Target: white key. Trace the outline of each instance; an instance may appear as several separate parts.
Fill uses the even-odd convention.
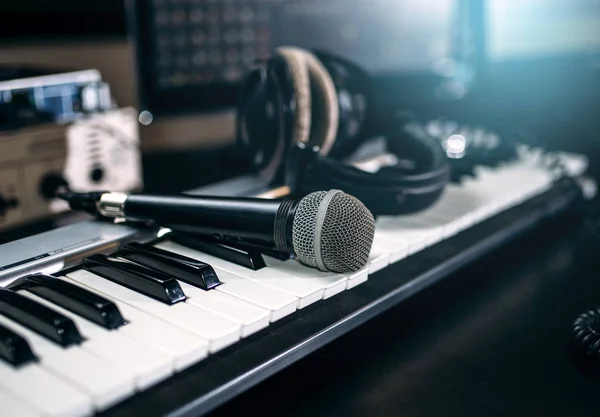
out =
[[[369,269],[368,265],[360,270],[361,274],[359,275],[354,279],[348,280],[347,283],[346,289],[349,290],[358,286],[368,281],[368,277],[369,275],[368,273]]]
[[[297,308],[298,299],[284,292],[265,286],[243,277],[224,271],[220,271],[219,276],[220,280],[224,285],[217,286],[216,290],[234,296],[263,308],[267,309],[271,312],[270,321],[273,322],[281,319],[295,312]]]
[[[493,170],[482,169],[479,176],[476,180],[465,180],[463,184],[459,185],[450,184],[438,202],[428,210],[408,216],[388,216],[379,218],[376,228],[376,242],[389,241],[407,242],[409,246],[408,253],[412,254],[430,245],[447,238],[497,212],[496,202],[508,193],[507,187],[508,181],[504,178],[505,174],[499,169]],[[396,261],[397,257],[391,254],[390,263]]]
[[[561,152],[560,157],[571,176],[579,176],[584,174],[587,169],[589,165],[589,161],[587,157],[583,155]]]
[[[136,384],[139,389],[146,389],[173,374],[174,370],[174,361],[170,358],[151,346],[142,344],[124,334],[117,329],[113,330],[108,330],[73,313],[26,291],[18,291],[23,295],[28,297],[57,311],[73,320],[86,340],[82,347],[120,368],[134,375],[136,380]]]
[[[317,288],[323,290],[323,299],[329,298],[345,290],[347,286],[348,275],[354,280],[354,274],[341,274],[326,272],[306,266],[294,260],[283,261],[264,255],[265,263],[271,272],[276,273],[288,274],[298,280],[309,282]]]
[[[367,281],[369,273],[369,268],[361,268],[363,269],[353,272],[349,272],[342,274],[347,278],[347,282],[346,289],[349,289]]]
[[[127,322],[119,331],[146,345],[155,347],[175,360],[175,370],[180,371],[207,357],[208,353],[208,341],[184,330],[156,318],[106,295],[101,294],[106,298],[115,303]],[[74,285],[84,286],[66,277],[57,277]],[[88,287],[89,290],[99,294],[101,293]]]
[[[467,216],[473,213],[482,207],[490,204],[490,190],[485,190],[485,184],[473,182],[468,184],[458,185],[451,184],[447,186],[445,193],[435,205],[428,210],[422,213],[422,216],[428,216],[448,214],[455,218],[462,216]]]
[[[298,302],[298,298],[268,286],[263,285],[254,281],[226,271],[221,271],[217,274],[222,284],[214,289],[217,291],[221,291],[271,311],[271,322],[277,321],[296,311],[296,307]],[[203,254],[195,250],[179,245],[174,244],[169,242],[172,248],[171,252],[180,254],[194,259],[203,261]]]
[[[384,239],[394,241],[408,245],[408,254],[411,255],[424,249],[435,242],[442,231],[438,228],[418,228],[414,227],[410,228],[406,227],[400,222],[398,218],[386,217],[382,217],[377,220],[375,234],[376,238],[379,236]]]
[[[187,297],[186,302],[220,315],[242,326],[242,337],[247,337],[267,327],[270,322],[270,311],[259,307],[227,294],[219,291],[206,291],[180,281],[180,285]]]
[[[461,185],[450,184],[439,202],[432,208],[421,215],[421,219],[437,219],[448,222],[446,233],[448,237],[455,230],[448,230],[448,227],[460,231],[496,214],[505,206],[512,193],[508,186],[513,182],[512,178],[508,178],[508,168],[494,170],[484,169],[479,171],[476,179],[465,180]]]
[[[524,163],[520,164],[514,171],[514,175],[520,179],[516,185],[524,192],[527,197],[530,197],[536,194],[539,194],[549,189],[553,181],[552,174],[547,170],[530,163]]]
[[[67,274],[69,278],[109,296],[117,299],[129,305],[195,334],[208,340],[209,344],[209,352],[213,353],[231,345],[239,340],[241,336],[241,326],[222,317],[183,302],[168,305],[124,287],[85,270],[78,270]]]
[[[398,240],[390,239],[384,234],[377,234],[376,232],[373,243],[373,246],[385,250],[389,250],[389,264],[393,264],[407,257],[409,244]]]
[[[300,279],[286,272],[267,267],[255,271],[216,257],[200,252],[199,253],[200,259],[214,268],[218,276],[221,271],[226,271],[234,274],[287,293],[298,299],[298,310],[323,299],[324,290],[320,284],[304,279]],[[155,247],[176,253],[180,253],[184,246],[170,242],[162,242]]]
[[[91,396],[96,409],[103,410],[132,395],[135,390],[135,384],[132,376],[113,366],[109,363],[91,354],[79,346],[72,346],[65,348],[51,342],[17,323],[10,320],[0,315],[0,323],[23,335],[30,342],[33,350],[41,357],[40,365],[65,379],[78,388]]]
[[[399,220],[395,225],[403,228],[406,230],[421,229],[426,230],[438,230],[436,238],[429,241],[430,244],[434,244],[456,234],[461,228],[460,220],[462,217],[461,213],[443,211],[445,212],[431,210],[412,216],[406,216]]]
[[[75,417],[88,416],[93,413],[93,406],[91,398],[62,379],[42,367],[37,363],[32,363],[16,368],[0,361],[0,390],[28,405],[45,416],[58,417]],[[0,407],[0,414],[4,416],[4,409]]]
[[[15,398],[12,398],[8,395],[0,391],[0,412],[3,416],[10,417],[41,417],[44,415],[39,412],[22,402],[21,402]]]
[[[389,265],[390,261],[390,255],[391,251],[385,248],[376,245],[372,245],[371,251],[369,256],[368,265],[368,273],[373,274],[383,269]]]

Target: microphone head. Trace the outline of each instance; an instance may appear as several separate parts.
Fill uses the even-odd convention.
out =
[[[374,217],[360,200],[339,190],[313,192],[299,202],[294,218],[292,236],[293,249],[298,259],[304,264],[325,271],[343,273],[357,271],[366,265],[369,257],[374,237],[375,227]]]

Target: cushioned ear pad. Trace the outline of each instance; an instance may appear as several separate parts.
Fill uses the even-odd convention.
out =
[[[330,73],[318,58],[308,51],[303,51],[307,63],[311,86],[311,107],[312,115],[310,143],[321,148],[321,155],[328,155],[335,142],[338,133],[339,121],[339,105],[336,87]]]
[[[327,155],[333,146],[337,135],[339,123],[339,104],[335,85],[327,69],[313,54],[300,48],[288,47],[277,48],[277,53],[285,59],[290,71],[294,85],[296,113],[293,138],[295,143],[299,142],[319,147],[321,155]]]
[[[294,93],[295,117],[293,129],[293,143],[309,143],[310,137],[312,114],[311,105],[311,91],[309,71],[306,57],[298,48],[284,47],[276,48],[276,52],[285,59],[292,79]]]

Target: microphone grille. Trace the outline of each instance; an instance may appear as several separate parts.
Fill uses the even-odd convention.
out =
[[[360,269],[367,264],[373,241],[375,229],[375,221],[372,214],[359,199],[338,190],[313,192],[301,200],[296,210],[293,225],[292,242],[296,255],[302,263],[322,270],[342,273],[355,271]]]

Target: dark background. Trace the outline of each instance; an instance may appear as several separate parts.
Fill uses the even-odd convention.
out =
[[[92,39],[103,39],[110,38],[121,39],[125,38],[127,33],[125,6],[124,0],[81,1],[71,0],[28,0],[24,1],[12,0],[5,0],[0,5],[0,18],[3,24],[0,25],[0,42],[30,42],[42,40],[46,41],[77,40],[88,42]]]

